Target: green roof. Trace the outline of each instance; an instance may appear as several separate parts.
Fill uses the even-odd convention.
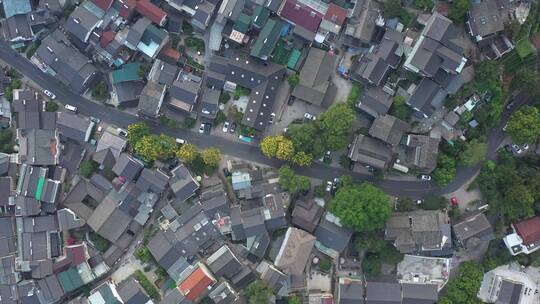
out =
[[[290,55],[287,63],[287,67],[291,69],[295,70],[298,62],[300,58],[302,53],[299,50],[295,49],[294,48]]]
[[[168,35],[167,31],[162,30],[151,24],[146,29],[143,34],[141,38],[141,42],[148,45],[152,42],[154,42],[159,45]]]
[[[84,285],[83,281],[76,268],[71,268],[67,270],[58,274],[58,277],[59,281],[62,286],[63,290],[67,293],[76,289]]]
[[[273,19],[270,19],[261,31],[252,48],[250,54],[255,57],[262,58],[260,59],[266,60],[268,56],[272,53],[279,39],[282,27],[282,23]]]
[[[258,5],[254,10],[254,12],[252,16],[252,22],[254,26],[258,28],[262,28],[266,23],[269,17],[270,13],[270,11],[265,7]]]
[[[234,30],[239,31],[237,32],[245,33],[248,31],[250,23],[251,23],[251,17],[243,13],[241,13],[235,22],[234,26]]]
[[[45,178],[43,177],[39,177],[37,185],[35,195],[36,200],[41,200],[42,192],[43,192],[43,188],[45,183]]]
[[[139,70],[142,64],[138,63],[129,63],[124,65],[119,69],[111,72],[112,79],[112,83],[114,84],[131,81],[138,80],[142,79],[139,74]]]

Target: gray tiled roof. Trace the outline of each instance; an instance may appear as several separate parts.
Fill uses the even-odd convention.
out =
[[[440,108],[448,93],[440,87],[437,83],[428,78],[423,78],[419,84],[416,88],[414,92],[406,102],[414,109],[427,116],[429,116],[433,113],[434,109]]]
[[[402,296],[401,285],[396,283],[374,282],[366,282],[366,304],[401,304]]]
[[[83,142],[88,138],[86,138],[90,133],[89,129],[93,127],[94,123],[89,120],[89,119],[81,117],[77,115],[66,112],[58,112],[57,126],[62,135],[62,136],[78,141]]]
[[[402,304],[435,304],[438,300],[438,296],[437,285],[433,284],[403,284],[402,286],[403,296],[403,300]]]
[[[87,9],[85,5],[79,5],[71,14],[68,19],[65,27],[67,31],[76,37],[83,42],[87,42],[89,36],[91,31],[96,27],[100,19]]]
[[[350,230],[339,226],[323,218],[315,230],[314,235],[317,239],[317,240],[327,247],[331,248],[335,250],[340,253],[348,246],[353,232]]]
[[[389,144],[394,146],[398,145],[404,133],[409,129],[409,124],[393,116],[389,115],[383,115],[383,116],[376,117],[369,131],[370,135],[383,141]]]
[[[389,147],[379,140],[374,138],[359,134],[354,140],[351,148],[349,152],[349,157],[352,161],[357,162],[371,166],[378,169],[385,169],[392,157],[392,153]]]
[[[393,102],[393,97],[389,94],[385,92],[379,87],[368,87],[364,92],[360,99],[360,102],[356,105],[359,109],[373,117],[386,114],[390,108]]]
[[[321,105],[327,92],[330,82],[330,78],[334,68],[336,57],[332,54],[323,50],[315,48],[310,48],[308,55],[300,73],[300,81],[291,94],[297,98],[316,105]]]
[[[138,188],[142,191],[149,191],[153,192],[157,194],[161,194],[166,187],[170,177],[165,174],[159,170],[153,170],[146,168],[142,171],[136,183],[137,188]]]
[[[169,180],[169,184],[171,188],[177,199],[184,201],[193,196],[195,192],[199,187],[199,185],[192,176],[187,167],[182,164],[176,168],[172,170],[173,177]]]
[[[357,280],[340,279],[340,282],[338,292],[338,300],[340,304],[364,304],[364,296],[365,294],[363,281]]]
[[[117,176],[121,176],[125,178],[126,182],[134,180],[142,170],[144,166],[141,162],[135,159],[126,153],[121,153],[117,161],[112,170]]]
[[[162,104],[165,93],[165,86],[151,81],[149,81],[144,88],[141,93],[139,100],[138,106],[138,110],[143,114],[151,117],[155,117],[159,114]]]

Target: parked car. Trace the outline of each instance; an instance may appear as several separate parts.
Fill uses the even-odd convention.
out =
[[[65,107],[65,109],[76,113],[78,112],[78,108],[72,105],[68,104],[66,104]]]
[[[227,121],[225,121],[222,128],[222,132],[227,133],[229,130],[230,123]]]
[[[237,125],[235,122],[233,122],[230,127],[229,130],[230,133],[235,133]]]
[[[526,143],[522,145],[522,149],[524,150],[528,150],[529,148],[529,147],[528,143]]]
[[[521,148],[516,144],[514,144],[516,143],[512,144],[512,148],[513,148],[516,154],[521,154],[522,152]]]
[[[204,126],[204,133],[206,134],[210,134],[212,125],[211,123],[205,123]]]
[[[456,197],[452,197],[450,200],[451,205],[454,206],[458,206],[458,199]]]
[[[101,119],[91,116],[90,119],[91,121],[97,124],[99,124],[101,121]]]
[[[417,200],[416,201],[417,205],[422,205],[423,204],[423,200],[419,199]]]
[[[505,132],[507,131],[508,123],[507,123],[503,126],[502,131]]]
[[[177,144],[182,145],[186,143],[186,140],[185,139],[177,138],[175,140]]]
[[[267,123],[272,124],[274,123],[274,121],[276,115],[275,113],[271,113],[269,118],[269,122]]]
[[[512,153],[512,147],[509,145],[505,145],[504,148],[508,153]]]
[[[199,133],[204,133],[205,129],[205,123],[201,123],[199,130]]]
[[[371,173],[375,172],[375,168],[372,167],[368,165],[366,165],[365,168]]]
[[[304,115],[304,118],[308,120],[316,120],[316,116],[310,113],[306,112]]]
[[[428,175],[422,174],[424,175],[420,175],[421,180],[425,181],[429,181],[433,178],[429,175]]]
[[[338,186],[341,180],[340,177],[335,177],[333,180],[333,188],[334,190],[337,189]]]
[[[289,98],[287,103],[289,104],[287,105],[292,105],[295,101],[295,97],[291,95]]]
[[[326,192],[330,192],[332,190],[333,186],[333,185],[332,181],[327,181],[326,187],[325,191],[326,189]]]
[[[117,128],[117,131],[120,136],[127,137],[128,135],[128,131],[124,129],[120,128]]]
[[[49,97],[50,99],[54,100],[56,97],[56,95],[50,91],[49,90],[45,90],[43,91],[45,95]]]
[[[515,100],[512,100],[507,104],[506,109],[509,111],[510,110],[515,106],[516,102]]]

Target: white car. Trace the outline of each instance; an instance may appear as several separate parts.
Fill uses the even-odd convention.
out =
[[[421,180],[425,181],[429,181],[433,178],[429,175],[422,175],[420,176]]]
[[[65,109],[76,113],[78,110],[78,108],[72,105],[68,104],[66,104],[65,107]]]
[[[199,129],[199,133],[204,133],[205,128],[205,124],[203,123],[202,122]]]
[[[304,115],[304,118],[310,120],[316,120],[316,116],[310,113],[306,112]]]
[[[505,132],[507,131],[508,123],[507,123],[503,126],[502,131]]]
[[[332,181],[327,181],[326,187],[325,191],[326,189],[326,192],[330,192],[332,190],[333,186],[333,185]]]
[[[50,98],[50,99],[54,100],[56,97],[56,95],[50,91],[48,90],[44,90],[44,94]]]
[[[512,147],[517,154],[521,154],[522,152],[521,148],[516,144],[512,144]]]
[[[177,138],[175,140],[177,144],[178,144],[182,145],[186,143],[186,140],[185,139]]]
[[[528,150],[529,148],[529,147],[528,143],[524,143],[526,144],[523,144],[522,149],[524,150]]]
[[[124,129],[120,128],[117,128],[117,131],[120,136],[127,137],[128,135],[128,131]]]
[[[230,124],[227,120],[226,123],[225,121],[222,128],[222,132],[227,133],[229,129]]]

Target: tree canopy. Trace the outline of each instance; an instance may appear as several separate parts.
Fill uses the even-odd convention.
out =
[[[300,194],[304,193],[310,190],[311,186],[310,180],[306,177],[298,175],[288,166],[282,166],[279,170],[279,183],[282,188],[290,193],[291,196],[295,197]]]
[[[356,231],[368,231],[383,228],[387,219],[391,215],[392,209],[390,205],[389,198],[382,190],[368,183],[363,183],[359,185],[342,186],[337,192],[334,198],[330,201],[329,210],[334,214],[339,217],[343,225]]]
[[[136,153],[142,157],[147,161],[164,160],[171,157],[175,154],[176,149],[176,145],[175,140],[171,137],[163,134],[159,135],[151,134],[142,137],[135,145],[134,149]]]
[[[219,149],[217,148],[210,148],[202,151],[201,156],[205,165],[213,167],[217,167],[221,159],[221,154]]]
[[[524,106],[512,114],[508,122],[507,131],[513,141],[519,144],[530,143],[535,143],[540,135],[540,115],[538,109],[534,107],[530,106]]]
[[[451,5],[449,13],[449,18],[453,20],[455,24],[461,24],[465,22],[465,18],[467,13],[469,10],[471,3],[469,0],[454,0],[452,4]]]
[[[291,140],[296,151],[302,151],[306,153],[311,154],[314,158],[318,158],[322,156],[325,152],[325,148],[322,139],[319,135],[319,130],[318,125],[314,122],[309,122],[311,123],[291,124],[288,128],[287,135]]]
[[[189,164],[190,163],[191,163],[197,158],[199,154],[197,146],[196,145],[187,143],[188,144],[183,144],[178,150],[177,149],[176,156],[184,162]]]
[[[486,143],[482,142],[477,139],[472,139],[466,144],[463,152],[461,153],[460,158],[461,163],[467,166],[475,165],[479,163],[484,160],[487,152],[487,147]]]
[[[349,137],[352,133],[352,126],[356,118],[354,110],[344,103],[339,103],[332,106],[325,112],[320,115],[320,121],[319,119],[321,133],[320,134],[327,149],[330,150],[338,150],[346,147],[349,142]]]
[[[482,266],[475,262],[467,261],[460,264],[458,275],[449,281],[446,288],[447,292],[445,296],[440,299],[438,303],[449,303],[472,304],[483,303],[476,297],[481,284],[484,274]]]
[[[445,186],[449,184],[454,178],[456,174],[456,160],[449,156],[442,154],[439,157],[437,167],[433,172],[433,177],[436,183],[441,186]]]
[[[290,160],[294,153],[294,148],[293,144],[291,140],[282,135],[278,135],[276,136],[268,136],[264,138],[261,142],[260,147],[262,152],[266,157],[271,158],[277,158],[281,160]]]
[[[133,147],[145,136],[150,134],[151,132],[149,127],[146,123],[142,122],[138,122],[128,126],[128,143]]]
[[[254,304],[267,303],[272,295],[272,290],[266,284],[259,280],[256,280],[248,285],[244,290],[246,296],[249,304]]]

